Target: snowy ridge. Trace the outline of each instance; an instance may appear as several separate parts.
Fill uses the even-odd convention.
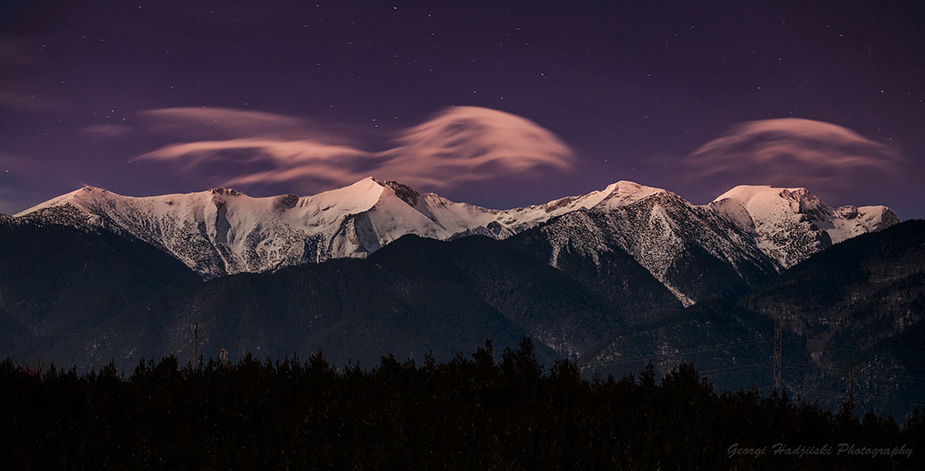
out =
[[[861,234],[878,231],[901,221],[892,210],[883,206],[844,206],[833,209],[805,188],[777,188],[769,186],[742,185],[732,189],[717,198],[708,205],[710,209],[753,236],[758,247],[783,267],[787,268],[832,245]]]
[[[242,272],[261,272],[295,264],[323,261],[332,258],[363,257],[406,234],[438,239],[474,233],[504,238],[544,222],[553,217],[606,202],[632,201],[658,190],[627,182],[619,182],[584,196],[563,198],[546,204],[501,211],[451,201],[434,194],[420,194],[407,186],[394,182],[380,182],[370,177],[349,186],[307,197],[288,195],[254,198],[230,189],[218,188],[203,192],[145,197],[122,196],[99,188],[85,187],[50,200],[15,215],[18,220],[69,225],[90,229],[101,229],[131,235],[165,250],[207,278]]]
[[[477,233],[501,240],[537,226],[551,244],[550,263],[556,266],[560,250],[575,250],[598,265],[601,253],[623,249],[687,305],[710,294],[710,279],[735,277],[735,284],[754,285],[771,273],[790,266],[830,245],[862,233],[883,229],[900,221],[890,209],[880,206],[830,208],[806,190],[747,186],[734,188],[703,208],[667,191],[623,180],[584,195],[565,197],[543,204],[507,210],[496,210],[448,200],[436,194],[422,194],[397,182],[380,182],[370,177],[346,187],[306,197],[291,195],[255,198],[230,189],[218,188],[203,192],[145,197],[124,196],[89,186],[52,199],[13,216],[18,223],[61,224],[88,230],[103,230],[134,236],[169,253],[206,278],[244,272],[272,271],[286,266],[349,257],[364,257],[406,234],[443,240]]]
[[[709,211],[691,204],[676,194],[661,190],[647,193],[639,198],[631,198],[627,204],[612,204],[605,200],[588,210],[573,212],[540,227],[552,247],[550,262],[555,267],[561,250],[575,250],[591,260],[597,265],[601,254],[619,248],[625,251],[664,285],[685,305],[690,305],[701,299],[717,293],[707,293],[697,280],[689,280],[689,272],[697,272],[696,276],[703,276],[699,267],[712,260],[730,267],[726,275],[742,280],[746,284],[759,282],[776,271],[777,266],[763,254],[740,229]]]

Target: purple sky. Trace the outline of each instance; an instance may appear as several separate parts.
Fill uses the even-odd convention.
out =
[[[285,193],[309,194],[347,184],[366,175],[395,180],[454,199],[499,208],[543,202],[560,196],[585,193],[624,179],[671,190],[696,203],[705,203],[738,183],[807,187],[831,204],[888,204],[904,218],[925,217],[925,44],[922,2],[693,2],[629,2],[606,6],[600,2],[482,2],[296,2],[276,4],[222,0],[186,2],[6,2],[0,6],[0,210],[9,214],[83,185],[100,186],[128,196],[197,191],[227,185],[255,196]]]

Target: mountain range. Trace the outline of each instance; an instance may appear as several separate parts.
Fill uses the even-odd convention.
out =
[[[443,360],[492,339],[498,348],[514,347],[523,336],[533,337],[540,360],[573,357],[587,374],[637,371],[650,360],[662,371],[690,360],[723,387],[769,386],[774,319],[782,320],[789,372],[785,385],[791,391],[828,391],[830,403],[845,377],[844,358],[854,359],[867,397],[892,397],[908,407],[921,391],[916,385],[884,390],[879,381],[914,377],[922,344],[914,337],[923,325],[924,230],[920,221],[901,222],[891,209],[880,206],[831,208],[806,189],[740,185],[705,205],[695,205],[668,191],[621,180],[599,191],[523,208],[492,210],[418,192],[402,184],[368,178],[347,187],[307,197],[283,196],[256,199],[230,189],[150,197],[128,197],[88,186],[0,220],[0,353],[95,368],[113,360],[124,369],[140,359],[191,354],[191,325],[198,324],[201,353],[213,357],[221,347],[238,357],[249,351],[274,358],[323,350],[336,364],[375,364],[381,354],[421,359],[428,353]]]
[[[340,258],[363,258],[408,233],[441,241],[476,234],[502,240],[544,223],[544,236],[551,242],[549,264],[557,266],[559,253],[566,245],[596,260],[614,244],[627,252],[688,306],[718,287],[679,279],[691,266],[708,267],[724,287],[738,293],[765,280],[771,274],[788,267],[829,246],[858,234],[876,231],[900,222],[894,212],[883,206],[831,208],[807,190],[752,186],[737,186],[706,206],[697,206],[668,191],[623,180],[582,196],[564,197],[544,204],[506,210],[494,210],[451,201],[432,193],[422,194],[397,182],[380,182],[370,177],[346,187],[306,197],[288,195],[255,199],[231,189],[218,188],[199,193],[130,198],[88,186],[40,204],[13,216],[16,221],[73,226],[86,230],[102,230],[131,236],[167,252],[207,279],[236,273],[273,271],[288,266]]]

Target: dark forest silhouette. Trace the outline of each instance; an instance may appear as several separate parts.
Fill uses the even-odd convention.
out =
[[[917,412],[903,424],[872,413],[857,417],[847,406],[839,413],[777,394],[762,397],[757,391],[718,392],[689,365],[681,366],[658,380],[651,365],[637,376],[583,379],[574,362],[560,361],[547,370],[537,363],[529,338],[517,349],[506,349],[497,359],[489,341],[469,358],[461,355],[445,363],[401,361],[387,355],[371,370],[352,365],[338,370],[317,353],[306,360],[262,361],[249,355],[233,365],[212,359],[197,369],[181,366],[175,357],[140,363],[131,374],[120,373],[113,365],[82,375],[73,370],[16,365],[10,358],[0,364],[0,441],[6,450],[0,456],[3,469],[729,469],[922,469],[925,452],[925,422]],[[914,451],[911,456],[875,457],[838,454],[838,443],[873,448],[905,447]],[[774,456],[773,444],[813,447],[830,446],[832,455]],[[728,456],[733,443],[740,449],[769,447],[765,456]]]

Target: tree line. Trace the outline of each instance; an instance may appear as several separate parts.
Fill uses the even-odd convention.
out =
[[[757,390],[717,391],[688,364],[657,378],[651,365],[641,372],[619,378],[583,378],[575,363],[563,360],[546,369],[537,362],[530,339],[525,339],[518,348],[495,352],[489,342],[469,356],[459,355],[445,363],[403,361],[385,355],[373,369],[354,364],[338,369],[318,353],[307,359],[261,360],[249,354],[234,364],[211,359],[196,369],[169,356],[159,361],[141,361],[131,373],[121,373],[112,365],[84,374],[52,367],[23,366],[9,359],[0,363],[0,468],[5,469],[479,469],[925,469],[925,419],[917,412],[902,424],[871,412],[858,417],[849,406],[834,412],[813,403],[792,400],[785,394],[760,395]]]

